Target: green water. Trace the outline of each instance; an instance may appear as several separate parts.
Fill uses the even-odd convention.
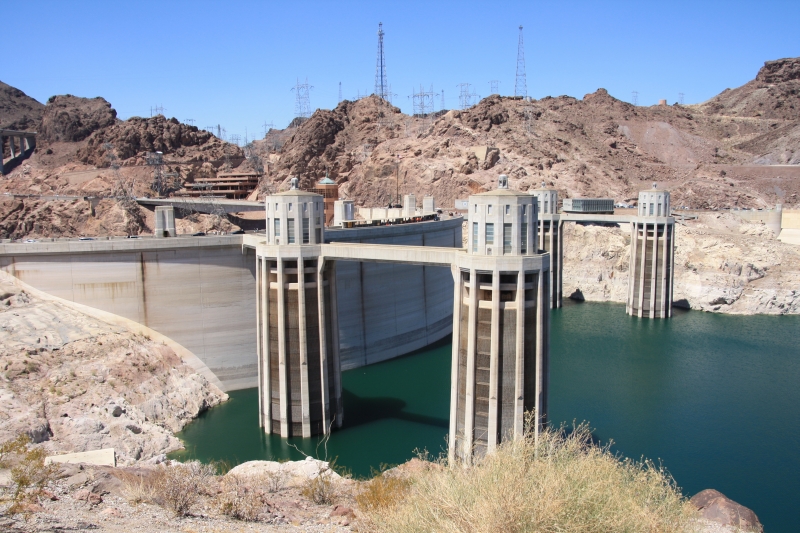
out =
[[[601,441],[615,440],[615,450],[629,457],[661,459],[687,495],[712,487],[756,511],[768,533],[797,531],[800,514],[796,501],[800,493],[800,317],[736,316],[680,311],[669,321],[629,318],[620,304],[570,304],[552,313],[550,416],[555,423],[588,420]],[[332,435],[327,454],[359,476],[384,463],[397,464],[413,456],[415,448],[442,452],[448,430],[450,345],[444,344],[401,358],[343,373],[344,427]],[[254,459],[303,458],[283,440],[262,434],[257,426],[257,390],[232,392],[230,401],[203,414],[180,434],[188,449],[177,456],[237,463]],[[290,443],[313,455],[325,455],[317,440],[289,439]]]

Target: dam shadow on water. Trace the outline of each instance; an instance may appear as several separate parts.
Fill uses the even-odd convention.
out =
[[[794,503],[800,492],[800,352],[797,344],[800,316],[731,316],[676,310],[672,320],[653,320],[628,317],[622,305],[566,302],[564,308],[552,311],[550,420],[555,424],[588,421],[599,443],[614,440],[614,451],[635,459],[646,457],[663,462],[687,496],[712,487],[756,511],[769,533],[797,530],[800,514]],[[450,339],[410,355],[343,373],[344,426],[327,441],[327,456],[361,477],[384,464],[398,464],[414,456],[414,449],[426,449],[435,455],[445,450],[449,416]],[[326,449],[319,439],[282,439],[262,434],[257,424],[257,389],[232,392],[230,401],[201,415],[179,435],[188,448],[171,456],[182,459],[225,460],[233,464],[255,459],[303,459],[294,446],[311,455],[323,457]]]

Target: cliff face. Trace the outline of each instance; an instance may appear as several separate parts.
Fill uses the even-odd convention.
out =
[[[775,240],[770,231],[762,225],[743,222],[732,214],[710,214],[701,216],[699,220],[676,226],[674,297],[676,305],[699,310],[739,314],[800,314],[800,251],[797,247]],[[591,301],[608,301],[624,303],[627,295],[630,246],[629,229],[612,226],[583,226],[570,223],[565,225],[564,276],[564,295]]]
[[[174,434],[201,412],[225,399],[225,394],[191,369],[172,349],[126,330],[87,316],[59,303],[41,300],[1,275],[0,280],[0,357],[0,443],[24,431],[36,442],[43,442],[49,453],[77,452],[113,447],[121,464],[129,464],[183,447]]]

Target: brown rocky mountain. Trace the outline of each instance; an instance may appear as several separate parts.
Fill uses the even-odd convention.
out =
[[[41,120],[42,114],[44,109],[44,105],[30,97],[20,90],[4,83],[0,81],[0,129],[4,129],[21,130],[26,131],[31,129],[35,130]]]
[[[775,164],[794,165],[800,157],[800,97],[798,75],[800,58],[767,62],[752,82],[733,90],[727,90],[704,104],[639,107],[617,100],[601,89],[580,99],[564,96],[530,101],[493,95],[468,110],[446,112],[435,118],[410,117],[376,97],[342,103],[333,110],[320,110],[296,129],[280,151],[271,178],[277,182],[298,174],[306,186],[327,173],[342,185],[342,193],[364,204],[383,205],[402,193],[433,194],[441,206],[451,206],[454,199],[490,187],[499,172],[510,175],[513,187],[525,190],[544,182],[559,189],[563,196],[598,196],[633,201],[638,190],[655,182],[672,190],[675,204],[696,207],[766,207],[780,201],[790,205],[798,202],[800,167],[778,168]]]
[[[89,135],[98,130],[117,123],[116,112],[106,100],[99,97],[90,99],[67,95],[51,97],[45,106],[41,121],[38,140],[52,143],[61,141],[66,142],[77,142],[86,139]]]
[[[439,112],[430,117],[410,116],[375,96],[341,103],[333,110],[317,110],[309,120],[295,120],[287,130],[271,130],[267,138],[247,148],[266,163],[267,176],[260,193],[285,187],[288,177],[298,175],[306,187],[327,174],[340,184],[341,194],[364,205],[383,205],[406,193],[435,196],[439,206],[450,207],[455,199],[493,187],[497,174],[508,173],[514,188],[526,190],[544,183],[558,189],[563,197],[612,197],[619,201],[634,201],[639,190],[655,182],[673,192],[673,205],[701,208],[730,207],[769,207],[778,202],[797,206],[800,187],[800,119],[796,110],[800,109],[800,58],[768,61],[752,81],[701,104],[641,107],[617,100],[601,89],[580,99],[564,96],[530,100],[492,95],[470,109]],[[0,184],[0,190],[17,193],[110,195],[121,176],[139,194],[147,194],[152,172],[143,159],[147,151],[163,151],[167,171],[189,181],[198,176],[213,176],[223,164],[243,170],[251,168],[240,147],[223,142],[207,132],[162,116],[118,120],[112,106],[102,98],[52,97],[44,108],[21,92],[9,87],[2,93],[6,107],[35,121],[43,139],[35,154]],[[21,237],[26,212],[42,214],[38,206],[1,218],[17,228],[3,232]],[[121,166],[118,171],[108,168],[112,154]],[[72,220],[83,219],[75,213],[61,213]]]

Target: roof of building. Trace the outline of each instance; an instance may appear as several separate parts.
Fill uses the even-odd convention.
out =
[[[334,185],[336,184],[335,181],[334,181],[327,177],[325,177],[318,182],[318,184],[323,185]]]
[[[530,197],[529,193],[515,190],[507,189],[495,189],[495,190],[479,193],[472,195],[473,196],[503,196],[526,197]]]
[[[279,192],[272,195],[273,196],[309,196],[322,197],[322,195],[308,191],[297,189],[291,189],[285,191]]]

